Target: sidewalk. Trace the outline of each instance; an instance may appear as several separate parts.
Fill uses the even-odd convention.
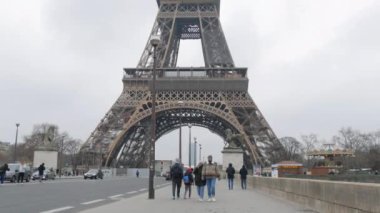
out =
[[[274,197],[265,194],[255,190],[250,189],[242,191],[239,186],[230,192],[227,188],[227,182],[223,180],[221,181],[217,181],[216,196],[217,202],[199,202],[196,193],[196,188],[192,187],[192,198],[186,200],[182,198],[178,200],[172,200],[171,191],[171,185],[167,187],[162,188],[155,191],[155,200],[148,200],[148,193],[146,193],[95,208],[83,211],[82,213],[102,213],[106,212],[119,213],[123,212],[144,213],[148,212],[163,213],[176,213],[180,212],[187,213],[193,212],[202,213],[245,213],[276,212],[287,213],[302,212],[305,210],[296,204]],[[181,193],[183,196],[184,187],[181,187]],[[207,189],[205,189],[205,193],[207,196]]]

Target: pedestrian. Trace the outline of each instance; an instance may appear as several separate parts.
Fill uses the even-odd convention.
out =
[[[206,180],[202,180],[202,174],[203,164],[201,161],[196,168],[194,170],[195,180],[195,184],[197,188],[197,193],[199,197],[199,201],[202,202],[204,199],[204,189],[206,184]]]
[[[175,164],[171,167],[170,172],[170,174],[172,178],[172,191],[173,199],[174,201],[177,194],[177,199],[181,198],[180,197],[180,190],[182,183],[183,173],[183,169],[181,165],[180,164],[180,160],[178,159],[176,159]],[[176,194],[174,193],[177,192]]]
[[[136,177],[139,178],[139,174],[140,174],[138,169],[137,171],[136,169]]]
[[[202,172],[202,178],[206,180],[208,195],[208,201],[211,202],[211,201],[214,202],[216,201],[215,196],[215,192],[216,178],[220,179],[220,174],[216,163],[213,163],[212,159],[212,155],[209,155],[208,157],[208,161],[207,163],[203,165]]]
[[[246,190],[247,188],[246,179],[247,181],[247,176],[248,172],[245,166],[246,165],[243,165],[239,172],[240,174],[241,182],[241,186],[243,190]]]
[[[194,181],[193,175],[192,173],[192,169],[190,168],[188,168],[183,177],[183,180],[185,187],[184,199],[186,199],[186,195],[188,191],[188,197],[190,200],[191,196],[191,188]]]
[[[17,183],[20,183],[20,179],[22,184],[23,183],[25,172],[25,168],[23,164],[24,163],[20,163],[18,175]]]
[[[9,171],[10,170],[8,166],[9,165],[5,163],[4,165],[0,167],[0,184],[3,184],[5,178],[6,172],[7,171]]]
[[[229,190],[233,190],[233,185],[235,170],[233,166],[232,167],[232,163],[229,163],[229,165],[227,169],[226,170],[227,177],[228,181],[228,186]]]
[[[38,167],[39,177],[39,181],[42,182],[43,177],[45,168],[44,163],[43,163]]]
[[[104,174],[103,173],[101,169],[99,168],[98,170],[97,177],[101,179],[103,179]]]

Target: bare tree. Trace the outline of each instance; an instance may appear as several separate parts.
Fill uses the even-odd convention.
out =
[[[10,158],[10,152],[0,151],[0,165],[2,165],[4,163],[9,162]],[[10,150],[12,150],[11,148]]]
[[[279,139],[285,150],[287,160],[292,160],[300,162],[303,162],[303,158],[304,148],[302,144],[296,139],[292,137],[284,137]]]
[[[72,139],[67,132],[60,133],[57,125],[45,123],[43,124],[39,124],[35,125],[31,134],[24,137],[25,142],[17,147],[19,155],[19,159],[25,162],[32,162],[35,149],[39,146],[43,144],[47,134],[49,134],[49,129],[51,130],[53,127],[53,134],[50,143],[52,143],[52,146],[56,147],[58,152],[61,154],[58,160],[59,165],[62,165],[64,158],[64,154],[72,155],[76,153],[75,149],[79,149],[80,144],[79,140]]]
[[[81,141],[76,139],[71,139],[66,141],[65,141],[63,149],[64,154],[68,156],[69,158],[70,164],[72,165],[73,171],[74,169],[75,171],[78,164],[77,160],[79,158],[77,157],[81,146]]]
[[[354,158],[343,158],[345,169],[356,169],[365,168],[376,167],[376,162],[377,162],[376,158],[378,159],[380,158],[378,150],[378,146],[380,139],[380,135],[379,131],[371,133],[364,133],[358,130],[354,130],[350,127],[346,128],[343,128],[340,130],[338,135],[333,137],[333,141],[340,145],[343,149],[353,149],[355,156]]]
[[[372,170],[376,171],[380,171],[380,130],[377,131],[370,134],[371,141],[369,146],[368,155],[368,167],[372,168]]]
[[[338,135],[333,137],[333,141],[343,147],[341,148],[347,149],[351,149],[355,151],[359,151],[365,148],[366,144],[365,142],[368,141],[367,135],[363,134],[359,131],[358,130],[354,130],[350,127],[346,128],[341,128]]]
[[[304,146],[304,151],[306,156],[305,156],[307,160],[306,163],[306,167],[309,168],[314,164],[308,155],[308,154],[314,150],[318,147],[320,146],[320,142],[319,142],[316,134],[310,134],[308,135],[302,135],[301,138],[302,141]]]

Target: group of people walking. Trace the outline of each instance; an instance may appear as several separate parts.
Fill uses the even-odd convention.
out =
[[[217,164],[213,160],[212,156],[210,154],[205,163],[200,162],[194,169],[189,168],[184,172],[181,164],[178,158],[175,163],[171,168],[170,173],[172,180],[172,200],[180,199],[180,194],[182,182],[183,182],[185,186],[184,199],[191,198],[191,189],[193,184],[195,184],[199,201],[206,201],[204,194],[205,189],[207,186],[207,193],[208,197],[207,201],[212,202],[216,202],[215,193],[216,179],[220,179],[221,176]],[[230,163],[226,171],[228,180],[228,186],[231,191],[233,188],[233,182],[235,170]],[[241,186],[245,191],[246,187],[247,170],[244,165],[239,171],[241,179]]]
[[[228,186],[229,190],[233,190],[234,181],[235,171],[235,170],[231,163],[230,163],[227,169],[226,170],[227,178],[228,182]],[[243,165],[239,172],[240,176],[241,184],[241,188],[244,190],[246,190],[247,186],[246,179],[247,181],[247,176],[248,172],[246,167]]]
[[[17,183],[23,183],[25,176],[26,169],[24,164],[22,162],[18,167],[16,171],[15,171],[17,175]],[[0,167],[0,184],[3,184],[6,177],[6,171],[10,171],[10,169],[7,163],[4,164],[4,165]],[[40,182],[42,182],[45,167],[43,162],[37,169],[38,170],[39,178]]]

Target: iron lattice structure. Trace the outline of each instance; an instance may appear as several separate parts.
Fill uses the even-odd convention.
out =
[[[235,67],[219,20],[220,0],[157,0],[159,10],[150,37],[157,35],[161,37],[161,42],[157,49],[157,57],[156,106],[157,118],[156,139],[180,126],[189,124],[207,128],[224,138],[226,129],[232,130],[233,134],[240,134],[243,139],[241,145],[245,152],[245,158],[249,163],[262,164],[269,163],[281,151],[282,147],[269,125],[248,93],[248,87],[247,68],[241,68]],[[125,73],[123,79],[124,88],[119,98],[100,122],[82,148],[83,152],[100,154],[104,166],[114,166],[121,165],[131,167],[144,167],[148,166],[150,122],[152,102],[151,92],[153,57],[153,47],[150,43],[149,38],[137,67],[124,69]],[[201,39],[203,54],[205,63],[205,67],[176,68],[180,41],[185,39]]]

